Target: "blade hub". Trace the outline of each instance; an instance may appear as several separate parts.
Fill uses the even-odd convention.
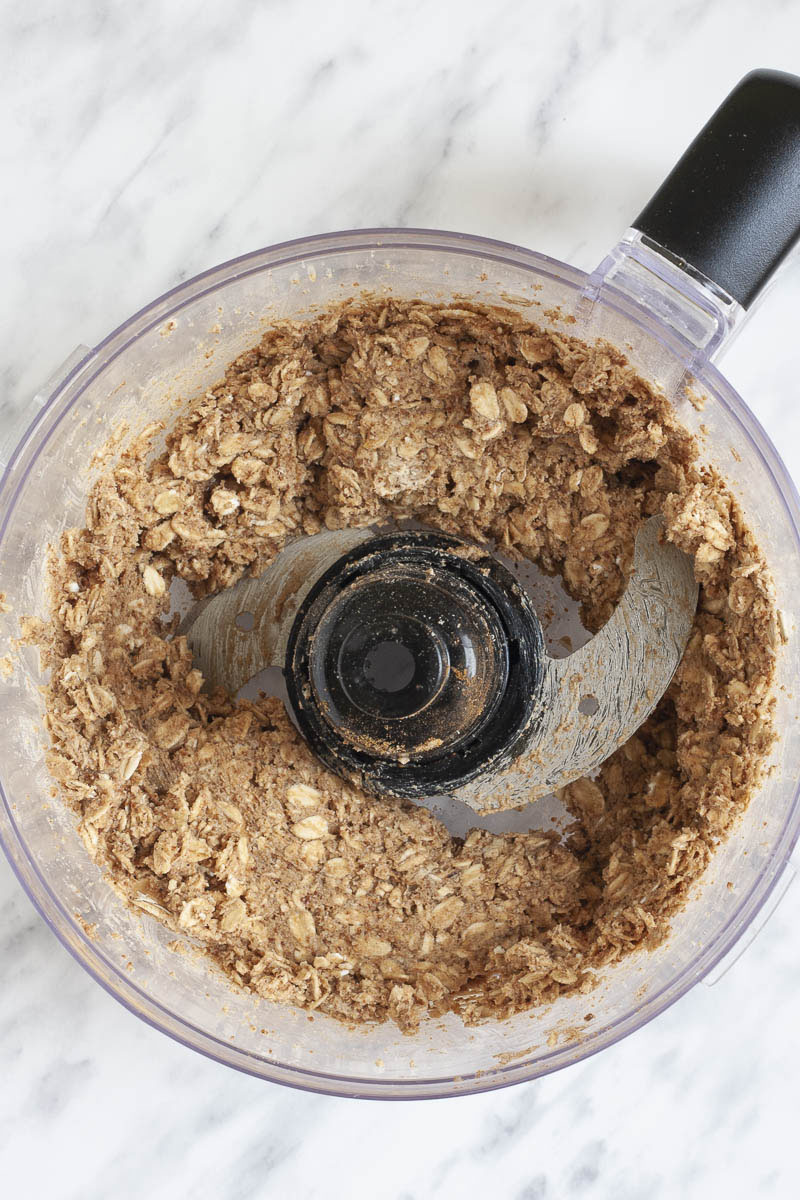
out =
[[[287,645],[287,690],[297,723],[317,754],[340,773],[358,774],[368,787],[410,796],[458,788],[497,759],[510,760],[529,724],[543,675],[544,648],[541,627],[525,595],[508,571],[476,548],[436,533],[402,533],[367,540],[332,566],[310,591],[296,617]]]

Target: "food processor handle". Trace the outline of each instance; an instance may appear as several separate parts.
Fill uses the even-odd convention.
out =
[[[658,248],[665,250],[679,265],[705,277],[747,310],[780,264],[800,238],[800,77],[772,70],[755,70],[745,76],[718,108],[632,225]]]

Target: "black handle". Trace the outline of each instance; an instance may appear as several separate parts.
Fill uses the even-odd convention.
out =
[[[755,70],[743,78],[710,119],[633,224],[636,229],[706,276],[747,308],[800,237],[800,77],[769,70]]]

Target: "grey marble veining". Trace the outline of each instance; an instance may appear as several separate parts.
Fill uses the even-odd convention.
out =
[[[433,226],[488,234],[592,268],[632,218],[726,90],[753,65],[799,69],[800,8],[789,0],[719,0],[642,5],[635,0],[570,0],[562,4],[353,0],[349,3],[234,0],[223,6],[141,0],[137,5],[1,2],[0,173],[4,218],[0,226],[1,419],[6,426],[77,343],[93,344],[137,308],[194,273],[254,247],[313,232],[367,225]],[[0,1173],[4,1195],[79,1200],[177,1197],[408,1200],[489,1195],[516,1200],[794,1197],[800,1189],[796,1157],[800,886],[796,883],[742,959],[713,987],[701,985],[652,1024],[602,1055],[531,1085],[456,1101],[403,1105],[328,1100],[266,1085],[198,1057],[135,1020],[85,975],[39,920],[4,861],[0,862]],[[795,258],[728,353],[723,366],[800,476],[800,408],[796,396],[800,268]]]

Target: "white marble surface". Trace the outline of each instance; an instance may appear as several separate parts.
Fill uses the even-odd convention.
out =
[[[666,0],[656,7],[633,0],[573,0],[569,3],[367,0],[91,3],[1,0],[0,120],[2,400],[20,407],[78,342],[92,344],[134,310],[181,279],[251,248],[311,232],[363,225],[425,225],[482,233],[532,246],[590,269],[621,231],[728,88],[753,65],[800,69],[800,6],[790,0]],[[2,860],[0,866],[0,1176],[3,1195],[77,1200],[179,1197],[422,1200],[432,1197],[562,1198],[793,1197],[800,1194],[796,1144],[800,895],[797,883],[741,961],[714,987],[700,986],[650,1026],[601,1056],[537,1083],[470,1099],[406,1105],[326,1100],[265,1085],[204,1060],[143,1026],[94,985],[43,926]],[[730,352],[724,366],[800,474],[800,407],[796,396],[800,267],[795,259]]]

